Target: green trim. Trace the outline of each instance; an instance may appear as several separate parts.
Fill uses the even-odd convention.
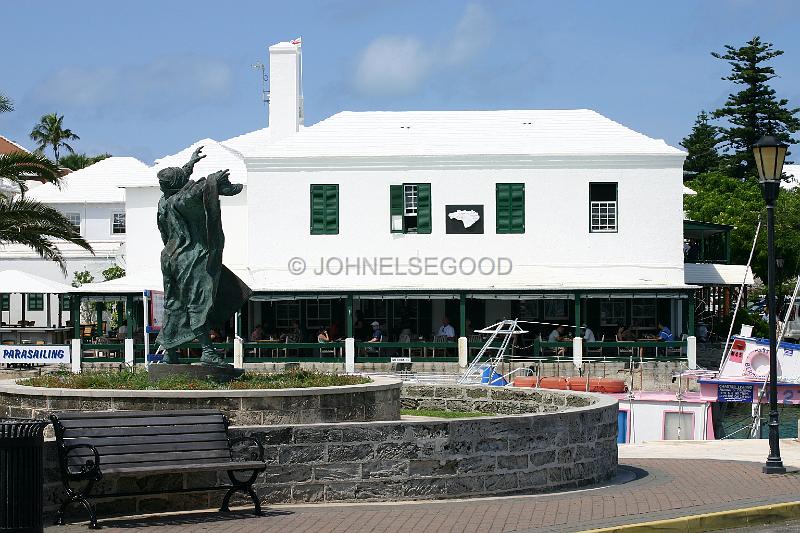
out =
[[[134,314],[134,300],[132,295],[128,295],[126,299],[125,309],[127,326],[126,334],[126,338],[132,339],[133,335],[136,325]]]
[[[690,292],[687,303],[688,309],[688,321],[687,330],[689,336],[695,336],[695,297],[694,292]]]
[[[465,337],[469,337],[469,332],[466,331],[466,296],[464,292],[459,295],[459,332],[460,336]]]
[[[3,293],[0,297],[0,311],[10,311],[10,294],[6,293]]]
[[[80,311],[81,295],[70,295],[70,319],[73,324],[73,339],[80,339],[81,335],[80,322],[81,322],[80,315]]]
[[[729,225],[698,221],[684,219],[683,226],[684,231],[688,230],[693,231],[720,230],[719,231],[729,232],[736,228],[735,226]]]
[[[576,292],[574,296],[574,321],[575,325],[574,330],[574,334],[577,338],[581,336],[581,293]]]

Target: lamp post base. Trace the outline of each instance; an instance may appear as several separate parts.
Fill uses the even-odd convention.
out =
[[[774,460],[768,459],[762,470],[763,473],[768,474],[786,474],[786,469],[783,464],[781,459]]]

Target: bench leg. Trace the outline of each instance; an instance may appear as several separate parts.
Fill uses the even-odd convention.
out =
[[[72,503],[77,503],[84,507],[89,514],[90,522],[89,528],[94,529],[100,529],[97,522],[95,509],[87,499],[86,496],[91,490],[94,483],[90,482],[82,491],[77,491],[66,483],[64,488],[68,498],[61,504],[56,514],[55,525],[65,525],[64,517],[67,506]]]
[[[255,470],[246,481],[241,481],[235,478],[234,471],[228,471],[228,476],[232,484],[224,496],[220,512],[230,512],[229,506],[230,500],[233,494],[239,491],[243,492],[249,495],[254,505],[254,514],[258,516],[262,516],[261,502],[252,486],[260,472]]]

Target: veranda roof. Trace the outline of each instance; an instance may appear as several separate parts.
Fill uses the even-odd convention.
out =
[[[16,270],[11,269],[0,271],[0,293],[35,293],[58,294],[68,293],[74,288],[69,285],[53,280]]]

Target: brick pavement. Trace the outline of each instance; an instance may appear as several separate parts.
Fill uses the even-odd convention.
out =
[[[215,512],[193,513],[149,518],[107,519],[102,522],[107,532],[187,533],[197,531],[212,531],[219,533],[276,532],[280,533],[323,532],[466,532],[579,531],[592,528],[648,521],[774,503],[800,500],[800,472],[777,476],[767,476],[761,473],[761,464],[729,461],[665,459],[629,459],[621,461],[622,467],[640,472],[643,476],[630,482],[591,489],[550,495],[505,497],[472,500],[421,502],[394,504],[347,504],[270,506],[266,517],[254,517],[241,511],[227,517]],[[70,533],[87,531],[85,524],[76,524],[63,527],[47,527],[46,533]]]

